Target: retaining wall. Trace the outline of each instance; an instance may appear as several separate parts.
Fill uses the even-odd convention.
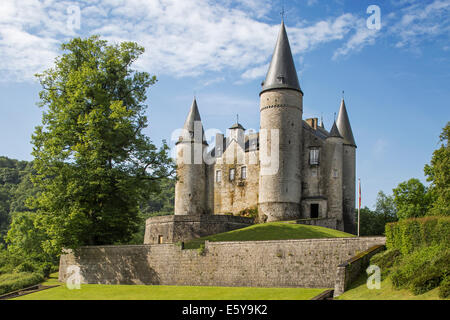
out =
[[[386,243],[384,237],[363,237],[359,238],[341,238],[271,241],[219,242],[206,242],[204,250],[182,250],[180,245],[172,244],[121,246],[105,246],[83,247],[74,252],[70,251],[60,257],[59,280],[65,282],[71,274],[69,266],[79,266],[83,283],[100,284],[138,284],[161,285],[222,286],[331,288],[335,285],[337,266],[351,257],[374,246]]]

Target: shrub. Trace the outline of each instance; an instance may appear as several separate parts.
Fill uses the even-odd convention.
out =
[[[44,276],[40,273],[34,273],[22,272],[20,273],[12,273],[0,275],[0,295],[10,292],[25,288],[39,283],[44,280]]]
[[[446,298],[450,297],[450,275],[447,275],[442,281],[440,284],[439,291],[439,297],[442,298]]]
[[[410,253],[424,246],[437,245],[442,244],[448,246],[450,243],[450,217],[427,217],[423,218],[404,219],[396,223],[390,223],[386,225],[386,245],[388,249],[398,249],[405,255]]]
[[[384,276],[388,274],[392,268],[393,267],[399,263],[400,263],[402,256],[400,251],[396,249],[390,249],[392,250],[387,250],[379,253],[373,256],[370,260],[370,264],[372,265],[376,265],[381,268],[382,274]]]
[[[450,259],[450,249],[441,244],[437,246],[424,247],[405,257],[399,265],[395,267],[390,276],[392,284],[396,288],[409,288],[416,294],[420,294],[425,292],[438,286],[441,281],[448,275],[450,274],[450,266],[448,262]]]

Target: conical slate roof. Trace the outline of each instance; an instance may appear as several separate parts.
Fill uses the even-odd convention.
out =
[[[335,137],[342,138],[341,134],[340,133],[336,124],[336,121],[335,121],[330,132],[330,137]]]
[[[287,35],[283,20],[279,33],[277,42],[266,78],[262,85],[262,92],[272,89],[284,88],[298,90],[303,94],[300,88],[299,82]]]
[[[202,132],[201,133],[202,137],[202,141],[205,142],[204,131],[203,127],[201,124],[201,119],[200,114],[198,108],[196,99],[194,97],[189,113],[187,117],[184,125],[183,128],[189,132],[189,136],[180,136],[179,141],[192,141],[196,138],[194,135],[195,127],[195,123],[198,122],[200,123]]]
[[[344,99],[342,99],[342,100],[339,112],[336,123],[337,123],[337,127],[340,133],[344,139],[344,144],[346,144],[351,145],[356,147],[355,139],[354,138],[351,127],[348,115],[346,108]]]

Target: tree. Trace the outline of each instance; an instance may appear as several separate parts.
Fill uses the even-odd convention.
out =
[[[432,198],[432,202],[429,213],[432,215],[450,215],[450,148],[448,144],[450,133],[450,122],[448,122],[444,128],[440,136],[441,147],[434,151],[430,164],[425,165],[424,171],[427,176],[427,181],[432,182],[429,188]]]
[[[144,72],[132,71],[131,66],[145,50],[132,41],[110,46],[96,35],[86,39],[75,38],[61,47],[66,52],[55,60],[55,66],[38,76],[43,89],[40,93],[40,106],[44,108],[42,124],[37,127],[32,138],[35,172],[31,180],[40,188],[40,193],[32,203],[38,214],[35,224],[48,235],[49,239],[45,241],[44,248],[51,252],[60,252],[62,248],[75,248],[82,245],[94,245],[126,243],[137,230],[140,222],[138,211],[139,204],[159,188],[159,180],[172,174],[174,170],[173,162],[169,157],[167,145],[164,140],[159,150],[141,131],[147,126],[145,99],[148,87],[156,82],[156,77]]]
[[[404,219],[409,218],[420,217],[425,216],[429,208],[430,204],[430,194],[427,193],[427,188],[417,179],[413,178],[405,182],[400,183],[397,188],[393,189],[394,198],[394,202],[398,210],[397,215],[399,219]]]
[[[393,222],[397,220],[397,210],[395,205],[393,196],[387,196],[383,191],[379,191],[377,196],[376,203],[376,207],[375,211],[382,217],[383,225],[383,231],[384,229],[384,225],[387,223]]]

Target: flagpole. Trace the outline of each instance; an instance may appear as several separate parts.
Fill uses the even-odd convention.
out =
[[[358,205],[358,218],[357,233],[358,238],[360,235],[360,216],[361,200],[361,186],[360,179],[358,179],[358,188],[359,192]]]

